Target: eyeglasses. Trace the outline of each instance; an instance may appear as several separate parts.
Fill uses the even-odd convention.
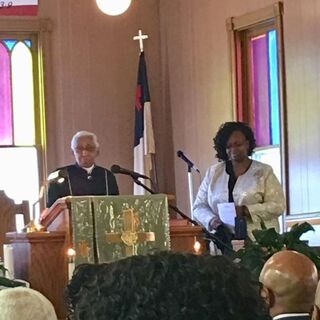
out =
[[[80,153],[84,151],[91,152],[95,152],[97,150],[96,146],[88,145],[89,146],[80,147],[76,147],[75,150],[76,153]]]
[[[247,141],[243,141],[245,142],[235,142],[232,144],[226,146],[226,149],[236,148],[240,148],[246,145]]]

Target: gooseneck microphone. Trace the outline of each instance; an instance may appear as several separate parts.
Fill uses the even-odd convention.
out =
[[[115,164],[110,167],[111,171],[115,174],[123,174],[131,176],[134,180],[141,178],[150,180],[150,178],[145,175],[139,173],[123,168],[122,168],[118,165]]]
[[[67,168],[61,168],[63,169],[59,169],[51,173],[48,177],[46,181],[46,184],[55,183],[61,184],[65,182],[67,183],[71,197],[73,194],[72,187]]]
[[[56,182],[60,183],[64,182],[65,179],[68,178],[68,174],[66,170],[67,169],[59,169],[49,174],[48,178],[47,178],[46,182]]]
[[[178,150],[177,152],[177,156],[187,163],[189,168],[192,169],[192,168],[199,173],[200,173],[200,171],[194,164],[183,152],[184,151]]]

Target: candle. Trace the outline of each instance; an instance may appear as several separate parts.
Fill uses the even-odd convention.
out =
[[[4,260],[4,266],[7,270],[6,273],[6,277],[10,279],[14,279],[14,272],[13,253],[13,249],[12,245],[8,244],[4,244],[3,246]]]
[[[193,248],[195,253],[196,254],[200,254],[201,252],[201,245],[199,241],[195,241],[194,244]]]
[[[68,260],[68,279],[71,280],[75,267],[75,262],[74,260],[76,252],[75,251],[73,248],[69,248],[67,252]]]

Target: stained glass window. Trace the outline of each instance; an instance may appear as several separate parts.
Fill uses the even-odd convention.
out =
[[[253,129],[256,139],[257,147],[253,155],[253,158],[262,162],[267,163],[273,167],[275,173],[280,181],[282,180],[281,171],[280,138],[280,112],[279,97],[278,64],[277,56],[278,52],[277,45],[277,38],[276,30],[270,29],[248,37],[248,75],[249,81],[248,100],[247,121]]]
[[[254,151],[252,158],[270,165],[284,188],[285,194],[288,200],[288,192],[286,188],[288,181],[288,174],[286,166],[287,146],[285,112],[286,108],[285,103],[285,82],[283,28],[283,5],[280,1],[269,6],[235,17],[227,18],[227,27],[229,34],[231,54],[232,86],[232,93],[235,119],[248,123],[253,130],[256,139],[257,147]],[[284,215],[280,224],[284,228]],[[287,208],[289,211],[289,204],[287,200]]]
[[[227,21],[230,39],[233,97],[235,119],[248,123],[253,130],[257,144],[252,157],[257,160],[267,163],[272,166],[279,180],[286,186],[288,177],[284,165],[286,161],[287,147],[285,137],[286,133],[285,108],[285,92],[283,54],[283,4],[279,2],[273,5],[250,12],[237,17],[230,17]]]
[[[32,39],[26,38],[17,39],[11,38],[2,38],[0,41],[0,169],[0,189],[5,190],[6,194],[17,202],[28,199],[31,204],[37,200],[39,187],[38,156],[36,145],[35,114],[34,81],[33,66],[35,62],[35,57],[31,50],[33,43]]]
[[[13,141],[12,114],[12,103],[10,87],[11,86],[10,75],[10,56],[8,51],[6,47],[3,43],[0,43],[0,71],[1,69],[0,76],[0,117],[1,121],[0,130],[0,145],[11,145]]]
[[[14,20],[3,16],[0,20],[0,190],[4,190],[7,195],[17,203],[28,199],[31,211],[37,215],[39,211],[38,207],[33,204],[39,203],[39,186],[46,176],[45,109],[44,66],[49,67],[48,59],[44,62],[44,56],[47,51],[47,46],[49,42],[51,27],[51,21],[47,19],[24,19]]]
[[[272,30],[251,38],[250,41],[250,54],[251,58],[250,65],[251,80],[250,87],[252,88],[251,95],[251,108],[252,118],[250,122],[254,130],[257,144],[259,146],[277,145],[280,141],[279,97],[278,76],[277,47],[276,34],[276,30]]]
[[[0,135],[0,141],[1,145],[21,146],[31,145],[35,144],[34,100],[33,79],[33,62],[30,48],[25,42],[12,39],[5,39],[0,42],[0,77],[1,81],[0,90],[0,114],[1,118]],[[26,39],[27,43],[30,43],[30,39]]]

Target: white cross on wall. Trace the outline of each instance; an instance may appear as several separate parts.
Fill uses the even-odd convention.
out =
[[[143,52],[143,40],[148,39],[148,37],[149,36],[145,35],[142,34],[142,30],[140,29],[139,28],[138,35],[133,37],[133,40],[139,40],[140,52]]]

